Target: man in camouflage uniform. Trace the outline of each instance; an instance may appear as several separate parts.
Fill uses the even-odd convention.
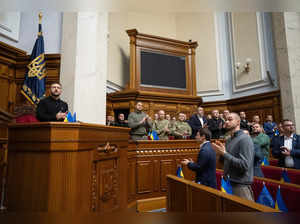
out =
[[[170,128],[170,124],[168,120],[166,119],[165,118],[165,112],[162,110],[158,111],[159,119],[155,122],[153,126],[153,130],[157,132],[160,141],[161,140],[167,140],[169,139],[168,136],[171,132]]]
[[[185,139],[190,137],[192,133],[192,130],[190,126],[185,120],[186,117],[185,114],[181,113],[179,113],[178,121],[174,124],[174,129],[173,127],[172,133],[175,137],[177,139]]]
[[[142,102],[137,102],[136,107],[136,111],[130,113],[128,117],[128,125],[130,129],[131,127],[130,136],[131,134],[131,139],[135,141],[138,140],[146,140],[148,139],[147,135],[148,133],[148,129],[151,129],[152,127],[152,119],[147,114],[142,111],[143,107]]]

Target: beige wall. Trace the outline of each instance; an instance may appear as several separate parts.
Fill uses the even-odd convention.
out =
[[[263,48],[259,44],[261,36],[260,25],[260,20],[257,20],[256,13],[233,13],[231,17],[231,25],[228,32],[232,34],[232,51],[234,52],[233,63],[240,62],[244,64],[247,58],[252,58],[250,74],[238,72],[231,77],[231,70],[225,73],[224,69],[230,69],[228,62],[230,56],[221,54],[219,48],[225,42],[217,43],[217,37],[220,38],[220,28],[215,25],[220,25],[214,13],[163,13],[159,14],[139,13],[109,13],[109,19],[108,65],[108,79],[109,81],[122,87],[125,87],[129,80],[129,39],[126,30],[135,28],[142,33],[151,34],[186,41],[190,40],[197,41],[199,45],[196,52],[196,71],[197,89],[198,95],[205,96],[205,94],[216,94],[224,98],[231,98],[231,87],[234,86],[233,91],[236,97],[247,94],[247,91],[256,88],[263,88],[269,84],[265,74],[261,73],[261,61],[264,57],[261,53]],[[228,82],[232,79],[233,85]],[[223,38],[228,34],[222,34]],[[221,49],[229,50],[225,47]],[[227,63],[224,67],[222,63]],[[254,94],[254,89],[250,95]],[[223,60],[225,56],[227,60]]]
[[[175,15],[166,13],[156,14],[132,13],[109,13],[109,31],[108,54],[108,80],[122,87],[125,87],[129,80],[129,38],[126,32],[127,29],[137,29],[140,33],[144,33],[172,38],[176,38],[176,30]]]
[[[258,32],[257,20],[256,13],[232,13],[232,30],[234,58],[234,63],[241,62],[241,69],[235,72],[235,84],[237,87],[240,86],[245,85],[262,80],[259,45]],[[247,58],[251,58],[251,68],[249,73],[242,72],[243,65],[245,64]]]
[[[190,39],[195,40],[199,43],[196,54],[197,88],[198,91],[205,91],[218,90],[217,64],[216,55],[216,41],[215,36],[214,13],[175,13],[153,14],[131,13],[109,13],[109,48],[108,53],[109,57],[108,64],[108,80],[124,88],[129,79],[129,39],[125,31],[127,29],[131,29],[136,28],[139,32],[161,36],[186,41]]]
[[[198,42],[198,47],[196,50],[196,68],[197,92],[219,90],[218,87],[217,63],[215,25],[214,16],[213,13],[177,13],[176,16],[176,35],[177,39],[187,41],[191,39]]]

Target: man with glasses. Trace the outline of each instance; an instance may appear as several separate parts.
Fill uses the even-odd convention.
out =
[[[271,145],[272,153],[274,157],[279,159],[278,163],[280,167],[293,168],[300,169],[300,136],[296,134],[295,133],[295,127],[292,121],[287,119],[286,119],[282,121],[283,135],[281,136],[277,136],[272,138]]]
[[[62,87],[60,83],[52,83],[50,87],[50,96],[47,97],[41,100],[38,105],[37,108],[36,114],[39,121],[64,121],[65,118],[68,112],[68,104],[60,99],[60,96],[62,92]]]

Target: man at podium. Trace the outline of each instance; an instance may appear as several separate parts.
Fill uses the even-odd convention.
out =
[[[50,87],[50,96],[47,97],[41,100],[38,105],[37,108],[36,114],[39,121],[64,121],[65,118],[68,112],[68,104],[60,99],[60,96],[62,92],[62,87],[60,83],[52,83]]]

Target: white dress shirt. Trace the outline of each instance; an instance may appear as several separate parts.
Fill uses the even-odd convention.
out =
[[[284,147],[286,147],[290,152],[292,149],[293,137],[293,133],[292,135],[288,137],[286,136],[284,136]],[[294,167],[294,160],[292,156],[286,156],[285,159],[285,166],[288,167]]]
[[[200,122],[203,128],[204,123],[203,118],[198,115],[197,114],[199,121],[200,119]]]

